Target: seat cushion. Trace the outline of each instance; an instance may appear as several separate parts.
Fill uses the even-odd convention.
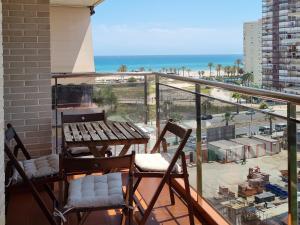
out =
[[[27,160],[19,161],[19,163],[28,177],[29,178],[39,178],[47,176],[55,175],[59,173],[59,155],[57,154],[50,154],[52,155],[43,156],[38,158]],[[16,169],[14,169],[14,171],[12,179],[13,183],[17,183],[22,181],[22,177],[21,177]]]
[[[82,154],[86,154],[90,153],[90,151],[88,147],[84,146],[80,147],[72,147],[68,148],[68,152],[69,150],[72,155]],[[103,146],[98,146],[96,147],[98,151],[100,151],[102,147]],[[107,150],[111,150],[110,146]]]
[[[156,153],[152,154],[136,154],[135,159],[135,163],[137,167],[144,171],[151,172],[163,172],[167,170],[173,157],[173,154],[167,153]],[[174,167],[172,171],[172,172],[181,173],[182,169],[181,165],[177,162]]]
[[[81,208],[88,207],[107,207],[120,206],[125,204],[122,189],[122,180],[121,173],[111,173],[104,175],[90,175],[75,179],[70,182],[68,196],[68,201],[67,206],[70,207]]]

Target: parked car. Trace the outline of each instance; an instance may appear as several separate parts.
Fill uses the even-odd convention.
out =
[[[280,131],[284,131],[287,127],[287,124],[285,123],[277,123],[279,124],[275,124],[275,131],[280,132]]]
[[[201,120],[209,120],[213,118],[213,116],[211,115],[202,115],[201,118]]]

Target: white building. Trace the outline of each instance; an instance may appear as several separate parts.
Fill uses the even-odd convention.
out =
[[[263,84],[262,83],[262,64],[261,66],[262,60],[262,22],[263,21],[259,20],[257,21],[244,23],[244,69],[246,73],[253,73],[254,75],[254,84],[259,85]]]

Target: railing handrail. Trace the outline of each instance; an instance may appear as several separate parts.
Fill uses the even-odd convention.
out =
[[[249,87],[235,85],[216,81],[212,81],[203,79],[198,79],[170,74],[155,72],[116,72],[114,73],[53,73],[51,77],[56,79],[63,78],[87,77],[101,77],[121,75],[128,76],[141,76],[158,75],[158,76],[176,80],[193,83],[203,85],[212,86],[230,91],[236,92],[247,95],[265,97],[297,104],[300,104],[300,95],[289,94],[287,93],[279,92],[268,90]]]

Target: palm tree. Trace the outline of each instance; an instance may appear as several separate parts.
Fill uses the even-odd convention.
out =
[[[183,66],[181,68],[183,72],[183,77],[184,75],[184,71],[185,73],[186,68],[187,67]]]
[[[231,114],[231,112],[225,112],[224,116],[223,117],[223,121],[225,121],[226,126],[228,126],[230,121],[233,121],[234,115]]]
[[[242,66],[242,60],[241,59],[237,59],[235,62],[235,63],[237,66],[237,71],[239,71],[240,67],[241,64]]]
[[[187,68],[188,77],[189,76],[190,76],[191,69],[189,68]]]
[[[245,85],[247,84],[247,86],[250,86],[250,82],[253,82],[254,81],[254,77],[253,73],[247,73],[242,76],[242,80]]]
[[[221,64],[217,64],[216,66],[217,76],[220,75],[218,76],[222,75],[219,73],[221,73],[222,65]]]
[[[127,66],[123,64],[119,67],[118,72],[127,72],[128,70]]]
[[[202,78],[204,76],[205,72],[206,71],[201,71]]]
[[[198,71],[199,79],[201,79],[201,71]]]
[[[267,114],[265,116],[265,120],[268,121],[269,121],[270,130],[269,133],[271,136],[273,132],[272,126],[273,124],[273,120],[277,120],[276,119],[273,115]]]
[[[207,111],[211,106],[212,104],[210,99],[206,98],[207,99],[203,100],[201,104],[203,108],[203,114],[206,115],[207,115]]]
[[[212,74],[211,72],[212,68],[214,65],[212,62],[209,62],[208,65],[210,72],[210,78]]]
[[[230,72],[231,68],[230,66],[226,66],[224,69],[224,71],[227,75],[229,78],[230,75],[231,70]]]
[[[237,67],[236,66],[232,66],[231,69],[231,73],[234,77],[235,76],[237,71]]]
[[[232,98],[236,99],[236,102],[239,103],[240,103],[240,100],[242,96],[240,96],[242,95],[236,92],[235,91],[232,95]],[[237,114],[239,114],[239,107],[237,104],[236,109]]]

